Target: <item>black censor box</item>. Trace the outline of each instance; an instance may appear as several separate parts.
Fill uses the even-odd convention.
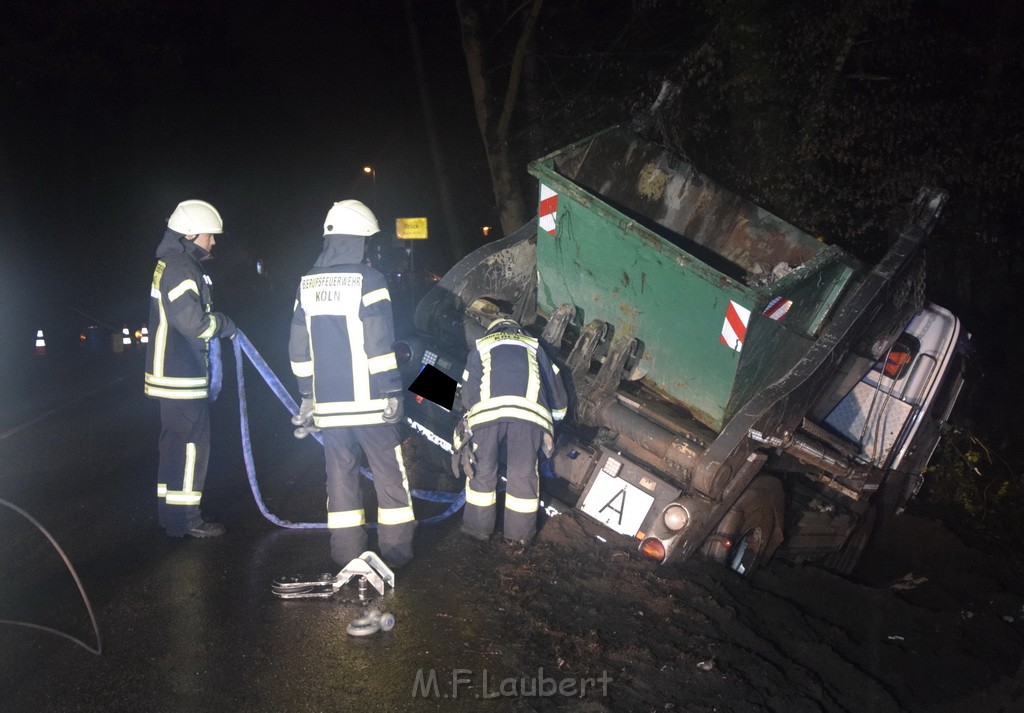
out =
[[[437,404],[450,411],[453,407],[457,386],[457,381],[432,365],[426,364],[407,390]]]

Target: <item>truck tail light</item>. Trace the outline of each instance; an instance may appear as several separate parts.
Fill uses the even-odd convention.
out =
[[[642,556],[660,563],[664,561],[666,555],[666,551],[662,541],[654,537],[648,537],[640,543],[639,551]]]

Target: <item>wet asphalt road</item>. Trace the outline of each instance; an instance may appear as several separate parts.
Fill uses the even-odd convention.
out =
[[[62,637],[21,626],[0,625],[0,711],[293,711],[510,710],[510,699],[480,699],[485,668],[493,681],[511,673],[502,670],[500,639],[511,634],[497,612],[484,611],[460,591],[467,575],[484,587],[493,573],[487,565],[464,567],[479,550],[454,534],[458,517],[417,533],[417,559],[397,574],[397,588],[384,605],[398,618],[395,630],[361,639],[346,636],[345,626],[364,611],[352,590],[348,601],[281,601],[270,595],[269,584],[276,575],[332,571],[325,532],[284,530],[262,519],[249,488],[242,459],[232,357],[226,358],[226,389],[212,409],[213,445],[203,510],[229,528],[227,536],[206,540],[166,538],[155,523],[155,476],[159,422],[157,405],[142,395],[142,360],[139,354],[93,357],[75,352],[32,359],[11,372],[0,406],[0,497],[23,508],[49,530],[75,566],[98,618],[103,653],[98,656]],[[66,567],[47,540],[22,516],[0,506],[0,618],[52,627],[95,646],[87,610]],[[247,389],[259,481],[270,510],[293,521],[324,519],[323,453],[314,441],[292,439],[288,415],[250,369]],[[426,682],[434,669],[438,686],[413,697],[418,671]],[[417,503],[419,517],[437,513]],[[470,681],[453,690],[453,675]]]

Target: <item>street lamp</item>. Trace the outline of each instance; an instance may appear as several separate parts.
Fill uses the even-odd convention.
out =
[[[364,166],[362,170],[366,174],[370,175],[372,179],[372,199],[375,205],[376,203],[376,172],[374,167],[370,166]]]

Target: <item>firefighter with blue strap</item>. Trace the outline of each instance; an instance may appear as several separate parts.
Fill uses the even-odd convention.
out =
[[[211,258],[211,251],[223,229],[223,221],[218,211],[206,201],[188,200],[179,204],[169,218],[164,236],[156,251],[158,260],[151,283],[149,324],[153,331],[147,345],[145,395],[159,400],[162,428],[159,443],[159,461],[157,490],[159,523],[170,536],[212,537],[225,533],[224,525],[204,521],[199,509],[206,478],[210,443],[209,399],[210,391],[210,341],[235,336],[235,327],[231,320],[211,307],[211,280],[201,263]]]
[[[478,539],[487,539],[495,530],[499,452],[504,450],[507,482],[504,507],[504,538],[524,544],[531,542],[536,532],[539,492],[538,455],[542,448],[550,457],[553,447],[553,425],[565,417],[567,405],[566,390],[557,369],[536,339],[524,333],[519,324],[512,319],[498,318],[489,323],[484,337],[478,339],[469,354],[461,385],[461,400],[467,410],[455,433],[455,449],[471,448],[476,473],[467,474],[466,499],[462,528],[463,532]]]
[[[362,262],[366,238],[379,232],[378,222],[370,209],[355,199],[334,203],[325,220],[323,250],[310,271],[301,278],[294,307],[288,354],[301,396],[300,412],[292,419],[299,437],[314,428],[322,433],[326,464],[331,558],[342,567],[367,550],[366,519],[360,491],[360,463],[364,453],[373,476],[378,505],[376,522],[381,556],[394,569],[411,559],[415,519],[397,426],[403,416],[402,387],[394,350],[394,329],[390,295],[383,275]]]

